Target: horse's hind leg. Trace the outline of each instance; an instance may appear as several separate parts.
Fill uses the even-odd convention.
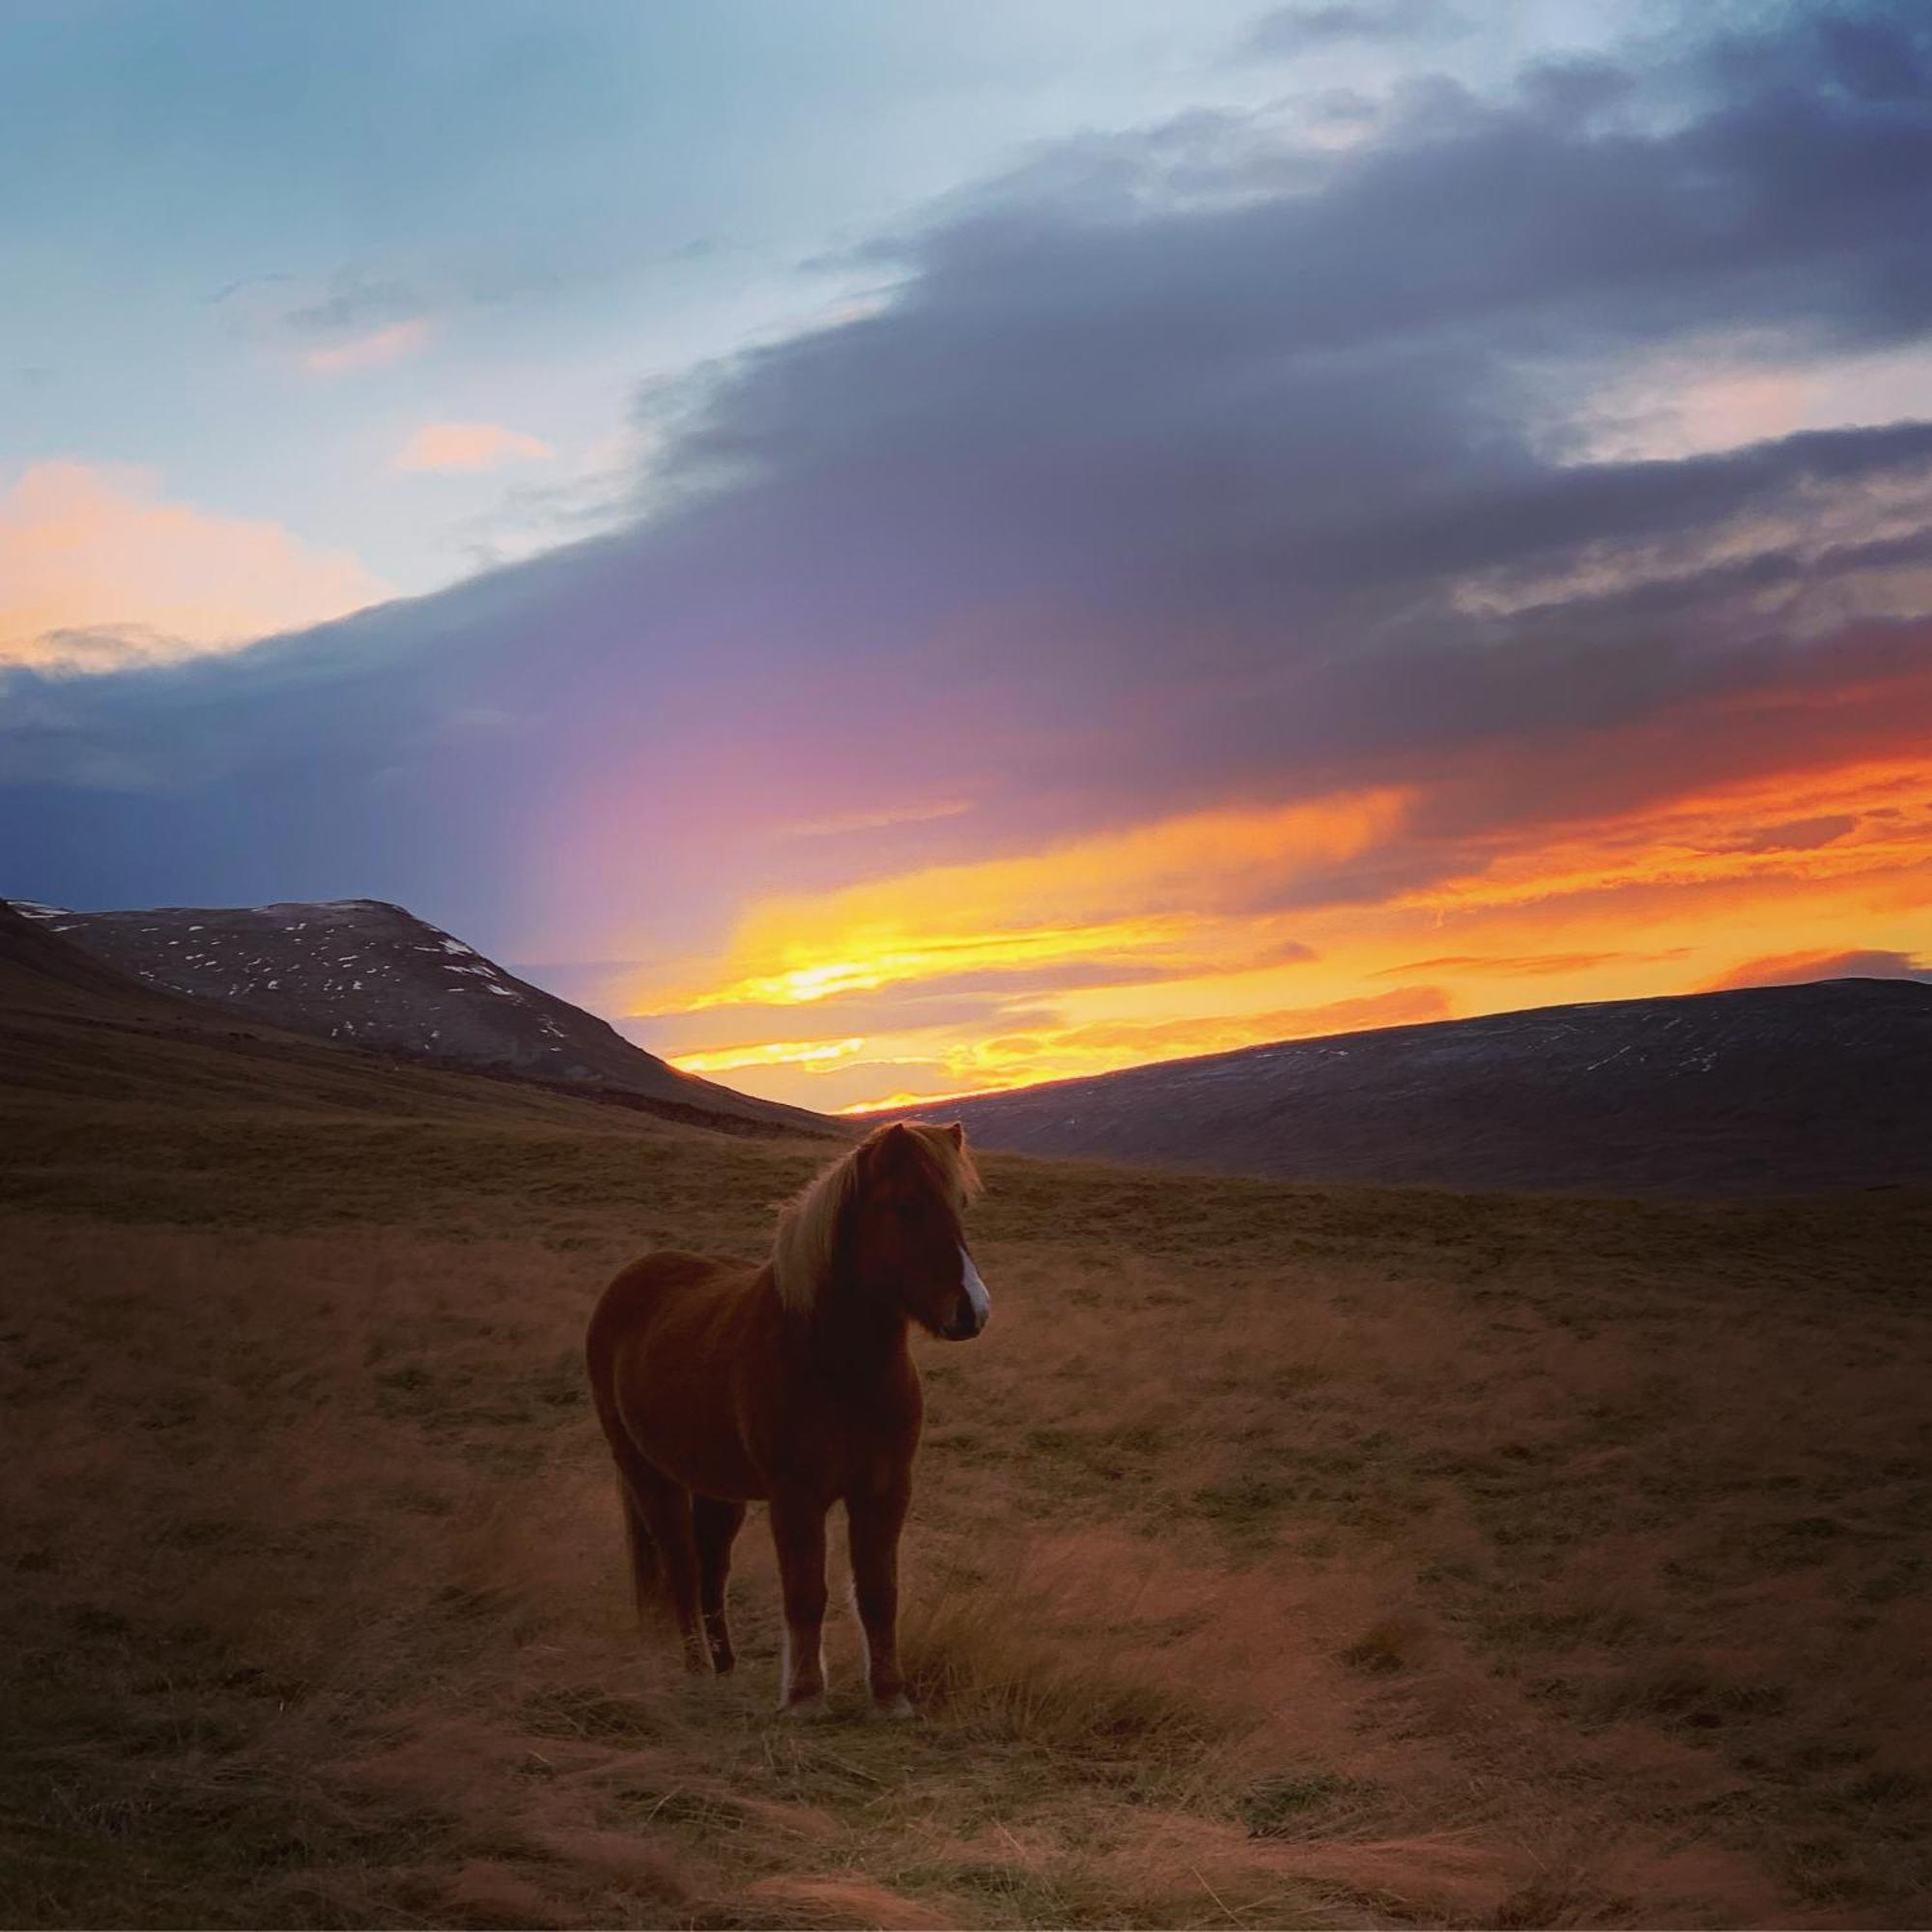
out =
[[[689,1670],[707,1673],[712,1668],[710,1653],[700,1631],[698,1600],[698,1569],[691,1492],[641,1459],[625,1473],[661,1565],[664,1588],[675,1618]]]
[[[699,1605],[713,1665],[718,1674],[727,1673],[734,1667],[735,1654],[730,1638],[726,1609],[726,1591],[733,1544],[747,1512],[745,1504],[693,1494],[693,1512],[698,1567]]]

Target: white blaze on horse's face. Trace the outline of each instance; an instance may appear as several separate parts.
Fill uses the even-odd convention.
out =
[[[962,1245],[960,1252],[962,1270],[962,1293],[970,1314],[968,1321],[961,1321],[959,1339],[969,1339],[982,1331],[990,1316],[990,1298],[989,1293],[969,1253]]]

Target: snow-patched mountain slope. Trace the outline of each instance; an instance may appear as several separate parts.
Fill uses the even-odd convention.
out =
[[[84,913],[14,901],[17,910],[128,978],[229,1009],[282,1028],[352,1045],[566,1083],[588,1084],[773,1125],[823,1129],[817,1117],[683,1074],[620,1036],[607,1022],[505,971],[464,942],[392,904],[372,899],[240,908],[174,908]]]
[[[211,1029],[220,1025],[220,1014],[131,980],[49,930],[49,919],[68,917],[49,908],[0,899],[0,1015],[73,1015]]]
[[[1564,1007],[1266,1045],[948,1103],[923,1111],[927,1119],[962,1119],[980,1144],[1012,1151],[1191,1166],[1297,1179],[1626,1193],[1769,1193],[1932,1180],[1932,984],[1847,979],[1812,984]]]

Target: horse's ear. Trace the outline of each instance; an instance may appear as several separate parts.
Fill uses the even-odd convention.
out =
[[[964,1150],[966,1138],[963,1122],[955,1122],[946,1125],[943,1129],[956,1150]]]
[[[903,1122],[898,1122],[877,1130],[862,1144],[859,1154],[861,1172],[874,1172],[895,1163],[907,1152],[912,1137],[910,1130]]]

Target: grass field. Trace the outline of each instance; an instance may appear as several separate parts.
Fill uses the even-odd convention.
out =
[[[749,1525],[734,1593],[745,1661],[735,1679],[694,1683],[630,1628],[614,1495],[578,1366],[582,1320],[614,1267],[657,1243],[759,1252],[774,1206],[827,1150],[727,1138],[515,1090],[401,1071],[318,1093],[207,1074],[192,1041],[124,1053],[102,1038],[84,1100],[24,1076],[0,1103],[0,1397],[7,1418],[0,1902],[9,1924],[1275,1925],[1900,1924],[1927,1918],[1932,1802],[1925,1257],[1932,1197],[1893,1190],[1813,1204],[1653,1206],[1302,1188],[992,1158],[975,1238],[996,1315],[980,1344],[924,1350],[930,1421],[908,1544],[909,1650],[925,1721],[895,1728],[860,1719],[850,1618],[834,1623],[835,1721],[775,1719],[775,1585],[760,1520]]]

